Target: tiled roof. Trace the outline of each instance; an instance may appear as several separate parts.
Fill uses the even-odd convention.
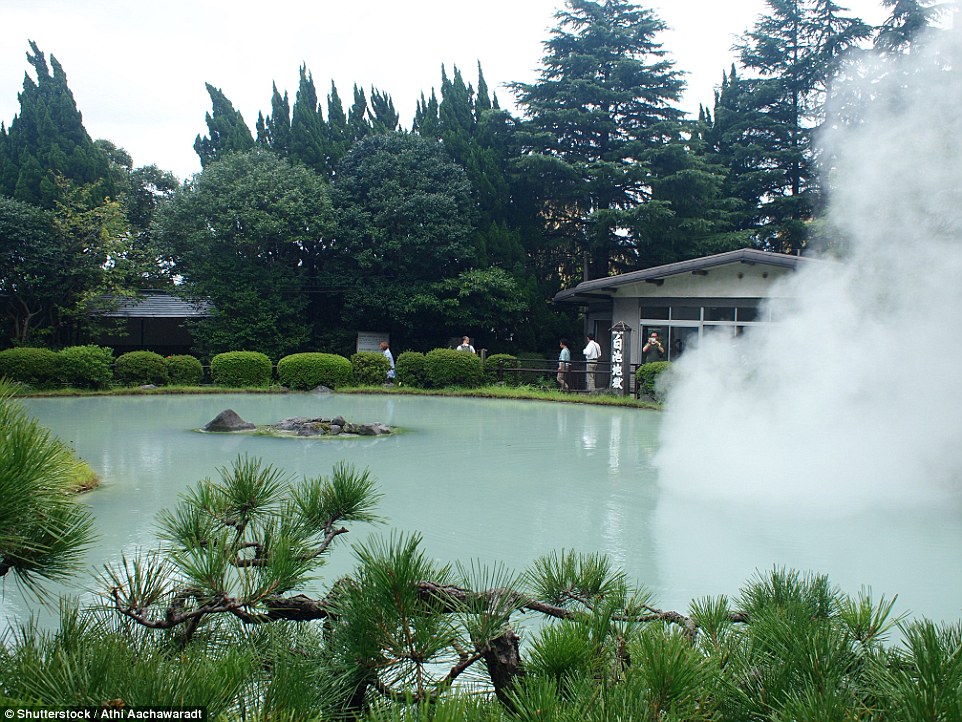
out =
[[[109,317],[148,318],[200,318],[210,316],[213,306],[208,300],[188,300],[165,293],[153,292],[142,292],[138,298],[129,299],[105,298],[105,303],[110,310],[104,311],[102,315]],[[113,306],[119,301],[119,305]]]

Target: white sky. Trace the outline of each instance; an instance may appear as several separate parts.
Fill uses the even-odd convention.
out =
[[[409,129],[418,97],[440,86],[440,65],[460,67],[466,81],[476,86],[478,60],[491,87],[505,108],[514,100],[503,83],[535,81],[555,12],[564,0],[272,0],[159,0],[0,0],[0,119],[7,127],[19,110],[17,95],[22,88],[29,39],[61,62],[91,137],[105,138],[128,150],[137,166],[154,163],[184,178],[201,170],[192,146],[197,133],[206,134],[205,115],[211,108],[204,82],[220,87],[244,117],[253,133],[258,112],[269,113],[272,81],[294,101],[300,64],[306,63],[321,98],[326,97],[333,78],[346,109],[350,105],[355,82],[369,95],[371,84],[391,94],[404,127]],[[711,106],[713,89],[735,58],[730,49],[737,36],[749,29],[766,6],[764,0],[649,0],[641,5],[652,8],[671,28],[660,39],[678,68],[688,74],[683,108],[695,114],[700,103]],[[840,0],[870,24],[880,22],[886,16],[879,0]]]

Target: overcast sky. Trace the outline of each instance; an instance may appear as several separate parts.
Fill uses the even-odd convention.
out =
[[[205,81],[223,90],[253,131],[258,112],[269,113],[272,81],[294,101],[302,62],[311,70],[320,97],[325,97],[333,79],[346,108],[350,104],[354,82],[369,92],[372,85],[391,94],[404,127],[409,129],[418,97],[440,87],[440,65],[460,67],[466,81],[476,86],[478,61],[503,107],[510,107],[513,99],[503,83],[536,80],[545,41],[562,0],[275,0],[271,2],[239,0],[0,0],[0,119],[7,127],[19,108],[17,97],[29,66],[25,56],[33,39],[47,56],[54,55],[63,66],[90,135],[105,138],[128,150],[137,166],[154,163],[185,178],[201,169],[192,145],[197,133],[207,133],[204,118],[210,107]],[[670,26],[660,39],[679,69],[688,73],[683,108],[695,114],[700,103],[711,106],[713,89],[735,58],[730,47],[767,7],[764,0],[652,0],[645,2]],[[841,0],[853,13],[874,24],[886,16],[879,0]]]

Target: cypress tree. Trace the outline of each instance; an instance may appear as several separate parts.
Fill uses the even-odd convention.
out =
[[[209,136],[197,136],[194,143],[194,148],[200,159],[202,168],[206,168],[210,164],[230,153],[247,151],[254,147],[255,141],[240,112],[235,109],[230,101],[220,89],[216,88],[209,83],[204,83],[212,102],[212,111],[206,114],[206,120]]]
[[[434,90],[432,89],[430,98],[426,100],[423,93],[417,104],[415,116],[412,125],[412,131],[426,138],[439,140],[441,136],[441,131],[439,117],[439,104]]]
[[[368,120],[368,107],[366,97],[364,91],[355,84],[353,90],[353,95],[354,101],[348,113],[348,125],[352,142],[356,142],[370,134],[372,130]]]
[[[394,106],[392,98],[385,92],[380,91],[372,86],[369,112],[372,131],[379,134],[395,132],[399,126],[399,116]]]
[[[291,140],[291,111],[287,91],[281,96],[275,84],[273,84],[271,104],[272,112],[266,119],[259,115],[257,126],[257,139],[259,144],[268,147],[278,155],[285,158],[290,156]]]
[[[327,97],[328,121],[327,127],[329,156],[328,161],[328,167],[334,169],[340,161],[347,153],[351,146],[350,131],[346,114],[334,81],[332,79],[330,92]]]
[[[306,66],[302,65],[299,71],[299,85],[293,108],[291,122],[291,158],[300,162],[322,175],[328,175],[327,131],[312,76],[307,70]]]
[[[51,56],[49,67],[44,54],[34,41],[29,42],[32,53],[27,53],[27,60],[34,69],[37,81],[25,74],[22,92],[18,96],[20,103],[20,114],[14,117],[9,129],[0,134],[0,193],[41,207],[50,208],[62,197],[57,177],[86,186],[92,198],[102,200],[115,192],[107,157],[93,142],[84,127],[81,116],[62,67],[55,57]]]

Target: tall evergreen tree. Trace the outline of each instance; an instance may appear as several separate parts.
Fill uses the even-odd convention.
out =
[[[517,83],[512,85],[527,116],[531,151],[525,170],[541,177],[548,187],[544,205],[545,222],[558,229],[570,248],[569,282],[579,275],[585,279],[605,276],[611,272],[643,264],[632,239],[624,234],[625,213],[650,200],[651,182],[650,153],[681,133],[681,111],[676,107],[684,82],[655,38],[666,26],[653,12],[625,0],[567,0],[565,9],[557,13],[558,24],[547,43],[540,80],[532,84]]]
[[[330,92],[327,97],[328,121],[327,128],[329,157],[327,166],[333,170],[350,149],[352,142],[347,116],[335,84],[332,79]]]
[[[737,47],[743,67],[755,72],[753,77],[744,81],[752,114],[750,127],[745,127],[742,142],[757,147],[754,171],[765,179],[765,186],[758,200],[762,207],[762,224],[758,238],[763,247],[790,252],[798,251],[804,246],[807,233],[806,224],[816,213],[821,203],[817,164],[811,138],[824,119],[827,94],[845,54],[871,34],[871,27],[859,19],[843,15],[843,9],[830,0],[766,0],[768,10]]]
[[[423,92],[417,104],[411,130],[424,138],[440,140],[441,134],[439,118],[439,102],[435,92],[432,88],[430,99],[425,99]]]
[[[369,114],[372,130],[376,133],[392,133],[399,129],[399,116],[394,106],[393,101],[389,94],[372,87]]]
[[[30,40],[31,53],[27,52],[27,60],[35,71],[36,81],[25,73],[22,92],[18,95],[21,112],[13,118],[9,130],[0,129],[0,194],[50,209],[61,199],[59,177],[88,188],[91,194],[101,200],[115,193],[108,159],[105,153],[94,144],[83,125],[82,117],[67,83],[66,73],[53,55],[48,66],[44,53]]]
[[[294,104],[291,123],[291,158],[302,163],[313,170],[323,175],[329,175],[327,145],[327,132],[312,76],[307,70],[306,66],[302,65],[299,71],[299,85]]]
[[[353,143],[357,142],[371,133],[371,127],[368,120],[368,106],[366,96],[363,89],[359,87],[355,84],[353,90],[353,103],[348,112],[348,125]]]
[[[949,4],[932,0],[882,0],[882,5],[890,10],[890,14],[877,30],[875,40],[875,47],[885,52],[897,53],[910,51],[913,44],[924,30],[933,26],[949,9]]]
[[[281,157],[289,157],[291,150],[291,109],[286,90],[282,97],[274,83],[272,92],[271,107],[271,114],[265,119],[260,113],[257,124],[257,140],[259,144],[268,147]]]
[[[230,101],[220,89],[206,83],[206,87],[212,102],[212,111],[206,114],[206,120],[209,136],[198,135],[194,143],[194,150],[198,155],[203,168],[231,153],[248,151],[254,147],[255,141],[240,112],[235,109]]]

